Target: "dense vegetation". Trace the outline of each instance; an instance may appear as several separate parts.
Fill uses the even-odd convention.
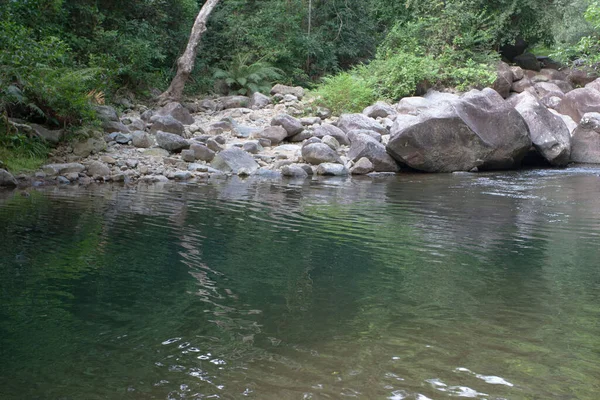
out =
[[[452,86],[461,89],[489,85],[494,79],[494,64],[499,58],[499,47],[520,38],[532,45],[542,45],[563,62],[577,61],[593,65],[599,61],[600,7],[596,1],[538,0],[457,0],[451,1],[429,0],[223,0],[210,18],[192,79],[187,88],[190,93],[248,93],[266,88],[273,80],[312,87],[320,83],[317,93],[323,96],[323,103],[336,111],[357,110],[377,98],[397,99],[436,85]],[[143,97],[164,89],[174,74],[175,61],[185,46],[190,28],[203,1],[193,0],[134,0],[123,2],[108,0],[38,0],[16,1],[0,0],[0,106],[4,127],[9,116],[57,127],[77,126],[94,120],[93,104],[134,96]],[[22,137],[2,135],[0,149],[19,143]]]

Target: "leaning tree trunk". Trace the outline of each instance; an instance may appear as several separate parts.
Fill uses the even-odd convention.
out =
[[[207,0],[202,7],[194,23],[187,46],[182,56],[178,59],[177,66],[177,72],[168,89],[158,97],[159,103],[165,103],[169,101],[179,101],[183,95],[183,91],[186,83],[194,67],[195,60],[197,55],[198,46],[202,35],[206,30],[207,21],[211,13],[220,0]]]

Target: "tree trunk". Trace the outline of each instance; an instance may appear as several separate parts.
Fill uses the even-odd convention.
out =
[[[158,100],[161,105],[170,101],[178,101],[182,98],[185,85],[194,67],[195,60],[197,55],[198,46],[201,39],[202,35],[206,30],[207,21],[209,17],[219,0],[206,0],[197,17],[193,26],[187,46],[183,54],[177,61],[177,72],[168,89],[159,96]]]

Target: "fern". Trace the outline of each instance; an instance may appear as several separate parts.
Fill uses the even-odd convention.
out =
[[[251,94],[257,92],[265,92],[269,90],[272,82],[282,78],[283,76],[283,71],[261,60],[251,62],[251,56],[247,54],[242,54],[236,56],[227,69],[216,69],[213,75],[213,78],[221,80],[228,86],[229,93],[234,94]]]

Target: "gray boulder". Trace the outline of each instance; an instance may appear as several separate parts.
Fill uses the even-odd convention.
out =
[[[279,94],[282,95],[292,95],[294,96],[300,100],[304,97],[304,89],[301,87],[294,87],[278,84],[277,84],[271,89],[270,94],[273,95]]]
[[[108,166],[101,162],[97,161],[92,161],[92,162],[88,164],[86,169],[87,171],[87,175],[91,176],[95,178],[101,178],[110,176],[111,172],[110,168]]]
[[[374,167],[370,160],[368,158],[364,157],[358,160],[350,170],[351,175],[365,175],[374,172]]]
[[[528,78],[524,78],[520,80],[512,83],[511,90],[512,92],[521,93],[529,89],[529,88],[533,88],[533,82]]]
[[[261,109],[265,107],[270,104],[271,104],[271,99],[263,94],[258,92],[254,92],[250,98],[249,107],[252,109]]]
[[[308,163],[313,165],[317,165],[323,163],[341,163],[340,157],[338,155],[335,151],[325,144],[321,143],[312,143],[302,147],[302,151],[301,149],[303,159]]]
[[[17,182],[13,175],[4,169],[0,169],[0,187],[15,187],[17,186]]]
[[[106,149],[106,143],[103,139],[93,138],[89,138],[88,140],[76,142],[73,146],[73,154],[79,157],[87,157],[91,154],[96,154]]]
[[[597,72],[593,71],[587,71],[574,69],[569,72],[567,80],[575,87],[578,88],[583,87],[592,82],[598,78]]]
[[[251,174],[257,171],[260,167],[250,154],[238,148],[231,148],[217,153],[211,164],[213,168],[217,169],[224,172],[230,172],[236,174],[244,173],[247,174]]]
[[[323,163],[318,166],[316,171],[317,175],[328,176],[345,176],[349,175],[349,171],[344,165],[332,163]]]
[[[257,154],[264,150],[262,146],[256,141],[249,141],[245,143],[244,143],[242,149],[243,147],[243,150],[251,154]]]
[[[340,148],[340,144],[333,136],[327,135],[321,139],[322,143],[327,145],[328,146],[332,149],[336,151]]]
[[[573,133],[572,140],[572,144],[571,161],[578,163],[589,163],[600,164],[600,113],[593,112],[595,113],[586,113],[581,120],[580,124]]]
[[[290,165],[285,165],[281,168],[281,172],[283,176],[297,178],[306,178],[310,175],[305,171],[306,170],[297,164],[292,164]]]
[[[522,68],[517,66],[512,66],[514,67],[510,67],[513,75],[513,82],[516,81],[518,81],[524,78],[524,72]]]
[[[400,114],[405,114],[417,116],[428,109],[432,106],[432,102],[426,98],[420,97],[405,97],[400,100],[396,107],[396,111]]]
[[[380,101],[375,104],[364,109],[362,113],[367,116],[371,118],[385,118],[389,116],[398,114],[396,111],[390,104]]]
[[[146,133],[147,132],[141,131],[136,131],[131,135],[132,141],[132,145],[137,148],[149,148],[153,146],[154,142],[151,136]]]
[[[387,146],[388,153],[397,161],[418,170],[429,172],[442,172],[469,171],[475,168],[492,169],[505,169],[519,166],[532,144],[526,124],[521,115],[494,90],[488,88],[481,91],[475,90],[467,93],[455,102],[438,103],[416,118],[394,125],[390,141]]]
[[[100,105],[94,107],[95,112],[98,119],[103,122],[108,122],[110,121],[119,122],[119,117],[116,111],[113,107],[105,105]]]
[[[571,146],[571,136],[568,128],[561,118],[555,115],[540,103],[532,94],[525,92],[511,99],[510,102],[521,115],[524,119],[529,129],[531,139],[536,150],[552,165],[561,167],[566,165],[570,162]]]
[[[368,135],[364,134],[359,134],[354,137],[348,153],[348,158],[355,162],[364,157],[370,160],[376,172],[397,172],[399,169],[397,162],[386,152],[385,146],[375,139]]]
[[[214,158],[216,153],[205,145],[200,143],[192,143],[190,146],[190,150],[194,151],[195,159],[207,162],[211,162]]]
[[[40,138],[52,144],[58,144],[64,136],[64,132],[62,129],[58,130],[50,130],[40,125],[32,123],[28,125],[32,128],[34,134]]]
[[[175,134],[166,132],[158,131],[156,134],[156,138],[158,146],[168,151],[175,152],[185,149],[189,148],[190,145],[187,140],[180,136]]]
[[[313,136],[318,138],[322,138],[326,136],[331,136],[335,138],[341,145],[349,145],[350,143],[346,133],[339,128],[333,125],[329,124],[323,124],[318,126],[314,129]]]
[[[166,105],[158,110],[157,109],[157,114],[161,116],[169,116],[180,122],[185,125],[190,125],[194,123],[194,119],[191,115],[189,111],[178,102],[171,102]]]
[[[185,135],[185,129],[182,123],[171,116],[167,115],[166,116],[160,115],[156,115],[151,118],[152,126],[150,132],[154,134],[160,131],[163,132],[175,134],[181,136]]]
[[[222,109],[245,108],[249,106],[250,102],[250,98],[246,96],[229,96],[225,97],[222,97],[216,100],[221,104]]]
[[[349,132],[348,133],[348,138],[351,144],[355,139],[355,138],[362,134],[367,135],[379,142],[381,142],[382,138],[382,135],[376,132],[371,130],[357,129],[358,130],[353,130]]]
[[[129,133],[130,131],[128,127],[120,122],[116,121],[106,121],[102,123],[102,127],[105,133],[112,133],[116,132]]]
[[[600,92],[600,79],[597,79],[585,85],[585,88],[593,89]]]
[[[298,134],[304,130],[302,123],[298,119],[291,116],[287,114],[281,114],[273,118],[271,122],[271,126],[280,126],[286,130],[288,138],[295,135]]]
[[[581,89],[576,89],[566,94],[557,109],[561,113],[569,116],[577,123],[579,123],[584,114],[591,112],[600,112],[600,92],[590,88],[579,88]]]
[[[85,166],[79,163],[64,163],[60,164],[50,164],[42,166],[42,170],[46,175],[50,176],[65,175],[71,173],[79,173],[85,171]]]
[[[550,82],[540,82],[533,85],[540,98],[556,96],[557,97],[564,98],[565,95],[558,85]]]
[[[261,138],[270,140],[271,145],[276,145],[280,143],[288,137],[288,132],[281,126],[270,126],[254,134],[253,133],[253,137],[259,139]]]
[[[508,64],[503,62],[499,62],[497,66],[497,76],[496,80],[493,85],[493,89],[497,91],[503,98],[507,98],[510,94],[512,84],[514,79],[513,72]]]
[[[359,129],[373,130],[383,135],[388,133],[385,127],[384,127],[377,121],[362,114],[344,114],[340,116],[336,126],[346,133],[352,130]]]
[[[187,162],[192,163],[196,161],[195,153],[192,149],[181,150],[181,157],[183,161]]]

